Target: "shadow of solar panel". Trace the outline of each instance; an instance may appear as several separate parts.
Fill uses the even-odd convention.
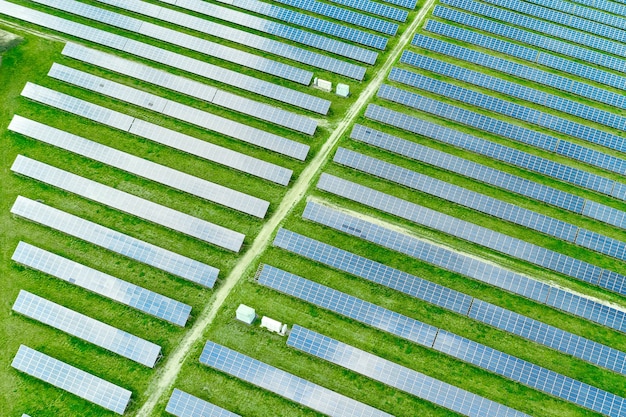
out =
[[[557,0],[529,0],[533,3],[566,13],[563,17],[566,18],[570,15],[578,16],[585,19],[575,19],[582,25],[594,25],[591,27],[597,27],[594,22],[601,23],[621,29],[626,27],[626,22],[622,16],[626,15],[626,8],[622,8],[623,13],[619,16],[614,14],[610,14],[596,9],[601,9],[607,6],[599,4],[598,5],[583,1],[579,2],[594,6],[596,8],[591,8],[583,7],[574,3]],[[620,6],[612,2],[609,8],[613,5],[616,9]],[[604,31],[596,31],[596,34],[602,35]]]
[[[622,95],[553,73],[484,53],[420,34],[416,34],[412,41],[413,45],[456,58],[518,77],[555,88],[561,91],[565,91],[615,107],[626,108],[626,96]],[[457,30],[462,31],[460,28],[443,24],[435,21],[433,26],[440,28],[439,32],[447,33],[448,30],[454,34]],[[404,52],[403,59],[407,55],[412,54],[409,50]]]
[[[331,0],[332,2],[346,6],[372,14],[401,22],[405,22],[408,16],[408,12],[383,4],[368,0]]]
[[[100,406],[121,415],[124,413],[130,400],[132,393],[127,390],[102,379],[28,347],[21,345],[10,366],[18,370]]]
[[[478,417],[491,416],[527,416],[525,414],[472,393],[374,355],[307,329],[295,324],[291,331],[287,342],[288,346],[310,354],[371,378],[466,416]]]
[[[78,195],[85,198],[179,232],[226,249],[237,252],[241,249],[245,235],[198,218],[102,184],[31,159],[18,155],[11,169],[15,173],[20,174]]]
[[[378,97],[418,110],[423,111],[515,140],[550,151],[554,151],[558,142],[557,138],[511,124],[467,110],[397,88],[383,83],[378,93]],[[475,138],[471,144],[465,144],[464,148],[528,169],[583,187],[611,196],[615,181],[575,168],[492,142]],[[464,137],[474,138],[468,134]]]
[[[517,44],[489,36],[470,30],[451,25],[437,21],[429,20],[425,26],[425,30],[464,41],[509,55],[517,57],[531,62],[536,63],[567,73],[580,76],[582,78],[598,82],[602,84],[611,86],[622,89],[626,88],[626,78],[608,71],[603,70],[594,66],[584,64],[542,52]]]
[[[233,376],[270,391],[283,397],[330,416],[376,417],[381,416],[391,417],[391,415],[364,404],[308,381],[213,342],[208,340],[200,356],[200,363]]]
[[[40,297],[26,291],[21,290],[12,308],[16,312],[69,334],[141,364],[153,368],[161,353],[161,347],[131,334]]]
[[[190,306],[133,284],[127,282],[39,248],[24,242],[19,242],[11,258],[15,262],[22,265],[42,272],[118,302],[159,318],[184,327],[191,312]]]
[[[214,285],[219,273],[218,269],[121,233],[24,197],[18,196],[11,209],[11,213],[86,241],[135,260],[165,271],[182,278],[210,288]]]
[[[263,219],[269,206],[268,202],[199,178],[103,145],[69,133],[16,115],[12,120],[8,129],[32,138],[120,169],[193,195]]]
[[[487,16],[553,37],[560,38],[578,45],[584,45],[616,55],[623,56],[626,51],[626,46],[618,42],[626,42],[626,32],[578,18],[571,15],[525,3],[514,2],[505,0],[487,0],[485,2],[508,8],[509,10],[471,1],[444,0],[443,3]],[[563,26],[569,26],[575,29],[568,28]]]
[[[581,34],[575,44],[557,40],[553,38],[554,35],[546,36],[513,27],[507,24],[500,23],[477,16],[440,6],[436,6],[433,15],[491,33],[505,37],[513,40],[522,42],[526,45],[531,45],[597,65],[617,71],[624,71],[626,60],[589,49],[580,47],[579,44],[591,43]],[[477,3],[463,2],[465,8]],[[483,4],[480,11],[485,11],[489,6]],[[518,24],[520,16],[514,16],[515,24]],[[559,26],[557,33],[566,29]]]
[[[153,18],[233,42],[252,48],[315,67],[323,69],[361,81],[365,73],[365,68],[333,58],[254,34],[173,10],[137,0],[128,1],[112,0],[98,0],[99,2],[115,6]]]
[[[623,311],[557,288],[498,266],[438,245],[431,244],[409,235],[358,218],[344,212],[310,201],[306,206],[303,218],[332,228],[409,256],[494,286],[570,313],[618,330],[624,328],[623,320],[626,316]],[[578,311],[570,306],[579,302],[586,306],[587,311]],[[567,295],[571,302],[564,302],[563,296],[556,294],[557,290]],[[548,295],[555,300],[548,303]]]
[[[174,389],[166,407],[167,412],[178,417],[237,417],[238,415],[198,398],[178,389]]]
[[[309,146],[220,116],[177,102],[149,93],[54,63],[47,76],[126,102],[195,125],[250,144],[301,160],[305,160],[309,150]],[[52,90],[37,88],[35,95],[60,95]]]
[[[404,293],[441,307],[466,315],[471,305],[472,297],[428,281],[407,273],[315,240],[282,228],[277,232],[273,245],[339,270]]]
[[[269,105],[235,95],[194,80],[172,74],[166,71],[158,69],[73,43],[67,43],[62,51],[63,55],[145,81],[223,107],[310,135],[314,134],[318,123],[312,119]]]
[[[278,2],[299,9],[311,12],[337,20],[356,25],[392,36],[396,35],[398,29],[398,25],[378,18],[355,12],[315,0],[275,0]]]
[[[105,24],[123,29],[151,38],[162,41],[216,58],[305,85],[309,85],[313,76],[311,72],[263,57],[193,36],[141,20],[79,2],[67,0],[33,0],[39,3]]]

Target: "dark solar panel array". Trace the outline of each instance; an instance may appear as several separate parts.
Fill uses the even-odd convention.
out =
[[[400,62],[422,69],[463,81],[530,102],[589,120],[607,126],[622,130],[626,129],[626,118],[622,116],[581,103],[520,84],[508,81],[477,71],[472,70],[408,51],[404,51]],[[589,128],[577,128],[573,132],[563,130],[572,129],[579,124],[572,123],[570,129],[566,126],[553,128],[554,130],[589,141],[602,144],[601,139],[605,133],[594,130],[592,134]],[[553,125],[547,125],[548,115],[544,112],[539,120],[526,120],[551,129]],[[518,117],[517,113],[507,114],[513,117]],[[567,125],[568,123],[563,122],[562,125]]]
[[[473,179],[492,185],[580,214],[596,219],[621,228],[626,228],[626,212],[538,183],[437,150],[361,125],[356,124],[351,133],[351,138],[414,160],[419,161],[460,174]],[[376,112],[376,116],[381,116],[379,121],[387,122],[391,115],[387,113],[387,109],[379,108],[381,112]],[[414,124],[408,125],[416,133],[420,133],[421,120],[414,118]]]
[[[342,395],[277,368],[215,343],[211,341],[207,341],[199,359],[200,363],[243,380],[310,408],[332,417],[346,416],[361,417],[392,417],[391,415]]]
[[[575,316],[582,317],[622,332],[626,332],[626,312],[566,291],[496,265],[444,247],[433,244],[405,234],[355,217],[328,207],[312,202],[308,202],[302,218],[325,225],[339,231],[353,235],[395,251],[460,274],[568,312]]]
[[[373,1],[367,0],[329,0],[335,3],[350,7],[359,10],[382,17],[387,18],[401,22],[405,22],[408,16],[408,12],[404,10]]]
[[[582,60],[589,63],[618,71],[624,72],[626,68],[626,60],[603,53],[581,47],[580,44],[585,44],[586,36],[581,32],[578,40],[573,40],[574,44],[557,40],[551,36],[547,36],[516,28],[507,23],[501,23],[481,17],[451,9],[446,7],[436,6],[433,16],[446,19],[507,38],[554,52]],[[514,24],[521,20],[519,16],[514,16]],[[477,4],[463,0],[463,4],[470,5]],[[482,12],[486,10],[487,5],[481,5]],[[560,27],[560,31],[566,29]]]
[[[607,71],[601,69],[596,66],[592,66],[577,62],[554,55],[538,51],[522,45],[482,34],[474,30],[467,29],[434,20],[428,20],[425,26],[425,30],[463,41],[525,60],[552,68],[565,73],[576,75],[582,78],[590,80],[620,89],[626,89],[626,77]]]
[[[626,409],[626,399],[505,353],[441,329],[438,329],[407,317],[398,315],[413,323],[411,327],[427,327],[429,331],[417,337],[411,332],[406,336],[406,325],[399,330],[389,327],[390,322],[388,317],[398,314],[379,307],[379,311],[375,312],[368,308],[364,312],[362,306],[364,301],[282,270],[264,264],[257,279],[260,284],[340,314],[347,309],[362,312],[367,315],[362,318],[349,316],[354,319],[418,344],[431,348],[528,386],[593,410],[605,413],[610,416],[620,417]]]
[[[464,415],[472,417],[497,416],[501,417],[526,416],[528,415],[472,393],[374,355],[335,340],[297,325],[293,326],[287,341],[287,345],[313,355],[421,398]]]
[[[11,209],[13,214],[54,229],[138,261],[207,287],[212,288],[219,274],[218,269],[170,251],[113,230],[62,211],[24,197],[19,195]]]
[[[166,407],[165,411],[178,417],[238,417],[239,415],[235,414],[206,401],[202,400],[183,391],[176,389],[174,389]]]
[[[550,72],[485,53],[474,50],[441,40],[420,34],[416,34],[412,41],[413,45],[492,69],[540,84],[571,93],[619,108],[626,109],[626,96],[584,83]],[[449,26],[454,30],[459,28]]]
[[[311,12],[334,19],[379,32],[392,36],[396,35],[398,29],[398,25],[381,19],[335,6],[315,0],[276,0],[277,2],[299,9]]]
[[[447,118],[480,129],[507,137],[546,150],[554,150],[562,142],[554,137],[515,125],[465,109],[388,85],[383,83],[378,93],[378,97],[407,106],[414,109]],[[454,145],[514,165],[527,169],[598,192],[619,198],[621,192],[615,193],[617,183],[613,180],[544,158],[493,142],[459,132],[454,138],[447,139],[447,143],[454,141]],[[471,141],[460,144],[455,140],[460,136],[471,139]],[[604,161],[597,161],[600,165]]]
[[[272,244],[276,246],[322,264],[379,284],[471,318],[589,362],[626,375],[626,353],[549,325],[453,290],[327,244],[281,228]]]
[[[390,80],[438,94],[472,106],[480,107],[507,116],[512,117],[574,137],[621,151],[626,151],[622,137],[597,129],[515,103],[412,72],[397,68],[393,68],[389,76]],[[556,149],[562,155],[621,174],[626,173],[626,160],[564,141],[552,136],[508,122],[499,120],[494,117],[482,116],[477,113],[456,108],[456,106],[447,105],[432,112],[445,117],[445,112],[455,108],[457,114],[448,117],[454,120],[512,139],[521,137],[520,141],[551,151]],[[412,96],[384,87],[390,91],[381,94],[397,96],[404,94],[405,103],[419,102],[418,99],[408,99]]]

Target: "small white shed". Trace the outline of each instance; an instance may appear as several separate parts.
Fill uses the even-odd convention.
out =
[[[243,304],[240,304],[236,311],[236,318],[241,321],[247,324],[252,324],[256,318],[256,313],[254,309],[250,307]]]
[[[287,325],[266,316],[263,316],[261,320],[261,327],[273,332],[277,333],[282,336],[286,334],[288,327]]]

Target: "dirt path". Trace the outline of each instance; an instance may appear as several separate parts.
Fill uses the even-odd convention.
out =
[[[314,158],[305,169],[291,189],[286,194],[274,214],[263,227],[250,248],[220,285],[206,308],[200,314],[197,321],[181,341],[176,349],[166,360],[160,371],[154,378],[148,389],[149,396],[144,404],[136,414],[140,417],[148,417],[152,415],[155,407],[162,396],[172,387],[183,363],[187,357],[191,349],[200,339],[206,327],[210,325],[230,292],[244,275],[246,271],[269,245],[273,233],[293,208],[304,196],[321,167],[326,161],[337,143],[364,107],[374,95],[385,79],[386,75],[412,37],[413,34],[433,5],[435,0],[427,0],[412,23],[403,34],[383,65],[357,100],[348,110],[346,115]]]

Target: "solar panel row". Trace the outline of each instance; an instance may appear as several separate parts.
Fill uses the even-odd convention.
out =
[[[384,83],[379,90],[378,97],[410,107],[419,111],[423,111],[453,120],[483,130],[497,134],[550,151],[556,149],[560,141],[553,137],[468,110],[400,89]],[[619,190],[616,182],[604,177],[509,147],[469,135],[462,136],[471,139],[470,143],[460,144],[462,148],[527,169],[564,181],[605,194],[620,198],[618,193],[614,195],[614,190]],[[459,132],[455,138],[463,134]],[[449,139],[448,144],[453,140]]]
[[[341,21],[365,28],[380,32],[391,36],[395,36],[398,29],[398,25],[381,19],[352,11],[315,0],[276,0],[277,2],[299,9],[311,12],[337,20]]]
[[[621,228],[626,228],[626,212],[538,183],[440,151],[361,125],[356,124],[350,134],[351,138],[414,160],[422,162],[460,174],[464,176],[532,198],[536,200],[602,221]],[[367,113],[369,117],[377,117],[377,121],[388,122],[392,117],[391,111],[383,108],[372,107]],[[422,134],[420,119],[413,119],[413,123],[404,125],[414,133]],[[442,128],[442,134],[448,128]]]
[[[382,0],[388,3],[396,5],[410,9],[414,9],[417,3],[417,0]]]
[[[547,8],[527,3],[513,2],[506,0],[485,0],[486,2],[507,8],[534,17],[566,26],[595,35],[617,41],[622,42],[626,42],[626,31],[599,23],[580,18],[574,15],[560,12],[551,7]],[[560,37],[566,39],[578,42],[581,36],[590,40],[595,40],[593,47],[599,48],[595,44],[605,45],[611,48],[613,52],[624,48],[616,42],[604,40],[600,40],[595,37],[578,33],[574,30],[566,29],[556,25],[541,22],[536,19],[524,18],[523,23],[531,23],[534,30],[541,28],[543,32],[548,34],[553,35],[558,31]],[[509,13],[505,13],[509,17]]]
[[[208,340],[200,356],[200,363],[243,380],[329,416],[380,417],[391,417],[391,415],[342,395],[277,368],[264,363],[243,354]]]
[[[388,316],[396,313],[379,307],[378,315],[372,311],[364,314],[362,319],[351,316],[352,318],[426,347],[431,348],[528,386],[593,410],[601,412],[613,417],[619,417],[626,408],[626,399],[542,367],[441,329],[434,328],[416,320],[401,316],[414,323],[411,327],[428,326],[428,334],[417,336],[412,334],[408,336],[388,327]],[[359,311],[364,301],[268,265],[263,265],[262,270],[257,279],[260,284],[340,314],[346,309]]]
[[[348,43],[326,37],[256,16],[199,0],[162,0],[163,2],[208,16],[283,38],[322,50],[369,64],[374,64],[378,56],[376,52]],[[382,50],[386,44],[386,38],[375,35],[303,14],[300,25],[313,28],[322,32],[360,43],[357,39],[363,38],[367,39],[378,38],[384,42]],[[253,0],[249,2],[245,1],[241,3],[229,1],[225,2],[230,5],[247,9],[263,15],[272,15],[271,11],[278,9],[285,10],[287,15],[301,15],[296,12]],[[258,3],[260,11],[255,10],[255,5]],[[276,13],[278,19],[284,13]],[[308,21],[312,21],[313,25],[306,25]]]
[[[412,41],[413,45],[463,60],[508,74],[574,94],[616,107],[626,109],[626,96],[574,80],[570,78],[519,63],[467,48],[438,39],[416,33]],[[441,26],[442,29],[448,28],[459,29],[451,26]]]
[[[619,135],[610,133],[545,112],[537,110],[515,103],[412,72],[396,68],[392,69],[388,79],[431,92],[468,104],[556,131],[574,137],[621,151],[626,151],[623,140]],[[457,110],[458,114],[449,118],[478,128],[513,139],[521,135],[523,142],[532,144],[540,148],[551,150],[562,148],[560,154],[621,174],[626,173],[626,160],[622,159],[560,140],[553,136],[548,135],[491,117],[480,118],[476,113]],[[442,109],[436,114],[442,114]],[[510,95],[517,95],[511,91]]]
[[[391,19],[401,22],[405,22],[408,16],[408,12],[383,4],[368,0],[331,0],[332,2],[343,5],[372,14]]]
[[[211,182],[115,149],[40,123],[15,115],[7,128],[12,131],[60,148],[151,180],[188,193],[193,195],[263,219],[269,206],[268,202]]]
[[[322,264],[398,291],[413,297],[461,314],[481,322],[517,335],[564,353],[569,354],[586,361],[623,374],[626,374],[626,353],[620,351],[549,325],[442,286],[327,244],[281,228],[272,244],[276,246]]]
[[[70,214],[24,197],[18,196],[10,212],[24,218],[86,241],[93,244],[170,273],[174,275],[210,288],[214,285],[220,271],[213,267],[140,240]]]
[[[18,155],[11,168],[16,174],[20,174],[78,195],[115,209],[171,229],[214,245],[236,252],[241,249],[245,235],[187,214],[116,189],[29,158]]]
[[[526,261],[560,273],[572,278],[586,282],[596,283],[602,275],[609,274],[620,287],[626,285],[626,276],[621,275],[580,260],[527,242],[495,231],[439,212],[349,181],[324,173],[320,178],[317,187],[322,190],[351,200],[410,221],[416,224],[446,233],[456,237]],[[618,248],[624,250],[625,246],[623,242]],[[625,257],[623,252],[620,256]]]
[[[400,62],[419,68],[466,82],[546,107],[576,116],[611,127],[622,130],[626,129],[626,119],[622,116],[562,97],[537,89],[472,70],[408,51],[404,51]],[[602,143],[602,137],[606,133],[593,130],[599,134],[592,134],[585,128],[578,128],[571,133],[567,130],[567,123],[575,126],[581,124],[572,124],[571,122],[563,123],[563,127],[554,127],[554,121],[551,125],[545,126],[548,122],[543,117],[536,122],[532,122],[595,143]],[[544,111],[542,116],[547,116]],[[599,137],[596,142],[595,136]]]
[[[10,366],[18,370],[100,406],[121,415],[125,412],[131,397],[131,392],[107,381],[33,349],[25,345],[21,345]]]
[[[119,28],[151,38],[167,42],[178,47],[184,48],[239,65],[305,85],[309,85],[313,76],[312,72],[233,48],[144,21],[83,3],[70,0],[33,0],[36,2],[108,25]]]
[[[238,417],[238,415],[198,398],[178,389],[174,389],[166,407],[167,412],[178,417]]]
[[[548,67],[559,71],[620,89],[626,89],[626,78],[612,72],[603,70],[595,66],[588,65],[543,52],[539,52],[535,50],[522,45],[495,38],[475,31],[432,20],[428,20],[424,28],[429,31],[473,44]]]
[[[559,0],[529,0],[529,2],[548,7],[572,15],[578,16],[588,20],[586,21],[594,21],[619,28],[623,28],[626,27],[626,23],[623,17],[598,10],[599,6],[594,6],[598,8],[585,7],[572,3]],[[626,13],[626,9],[624,9],[625,15]]]
[[[595,8],[600,9],[616,14],[620,16],[626,16],[626,8],[624,0],[614,0],[614,2],[605,2],[594,0],[575,0],[575,2],[589,6]],[[617,4],[621,2],[623,4]]]
[[[11,310],[23,315],[105,349],[151,368],[155,365],[161,353],[161,347],[155,344],[82,314],[21,289]]]
[[[626,66],[626,60],[604,53],[580,47],[580,43],[584,44],[585,40],[582,35],[572,43],[557,40],[552,36],[546,36],[514,27],[507,23],[500,23],[477,16],[437,5],[432,15],[471,27],[488,32],[530,45],[582,60],[591,64],[602,66],[618,71],[625,72]],[[520,19],[522,16],[515,16],[511,19]]]
[[[420,239],[362,219],[326,206],[310,201],[305,208],[303,218],[360,238],[445,269],[494,286],[556,308],[576,316],[582,317],[619,331],[626,332],[626,314],[621,310],[557,288],[526,276],[447,248],[429,243]]]
[[[19,242],[11,258],[16,263],[42,272],[87,290],[159,318],[184,327],[189,317],[191,310],[190,306],[91,268],[24,242]]]
[[[67,43],[62,51],[63,55],[153,84],[244,114],[304,133],[311,135],[315,133],[317,121],[285,110],[236,95],[193,80],[113,55],[72,43]]]
[[[250,144],[301,160],[305,160],[309,150],[309,146],[260,129],[256,128],[171,100],[118,83],[58,64],[54,63],[48,74],[51,77],[143,108],[163,114]],[[58,95],[60,94],[48,89],[36,88],[36,94],[45,96],[55,96],[59,102],[64,100]],[[32,84],[28,83],[24,90],[31,88]]]
[[[179,69],[250,92],[321,114],[327,114],[330,106],[330,101],[326,100],[233,71],[157,47],[55,16],[27,8],[4,0],[0,0],[0,9],[2,14],[8,16],[98,44]]]
[[[497,403],[485,398],[379,357],[294,324],[287,341],[287,345],[313,355],[421,398],[464,415],[472,417],[497,416],[526,416],[526,414]]]
[[[291,45],[244,31],[173,10],[137,0],[128,1],[112,0],[98,0],[99,2],[107,4],[190,29],[265,52],[318,68],[323,69],[361,81],[364,76],[366,69],[363,67]]]

